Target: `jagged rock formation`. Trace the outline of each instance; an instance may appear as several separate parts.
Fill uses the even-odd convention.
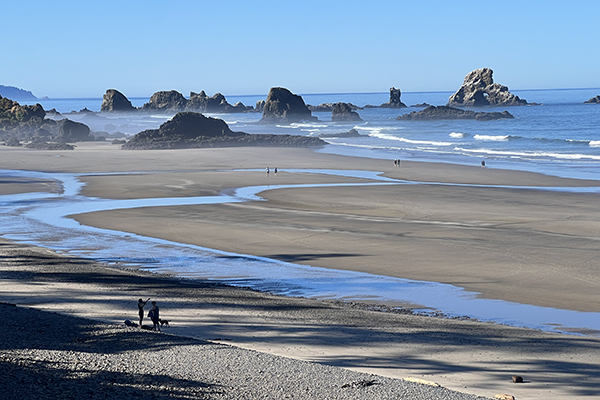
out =
[[[594,97],[589,99],[590,100],[585,101],[584,104],[600,104],[600,95],[598,95]]]
[[[482,68],[473,71],[466,75],[463,84],[459,90],[450,96],[447,106],[464,107],[499,106],[513,106],[528,105],[527,101],[509,92],[508,87],[493,82],[493,71],[489,68]]]
[[[397,117],[397,120],[417,120],[421,121],[438,120],[445,120],[468,119],[484,121],[490,120],[515,118],[511,114],[506,111],[500,112],[477,112],[470,110],[466,110],[445,106],[430,106],[425,109],[420,111],[415,111]]]
[[[191,92],[188,100],[179,92],[173,90],[171,91],[160,91],[153,94],[148,102],[139,109],[145,112],[155,112],[174,113],[186,111],[205,113],[234,113],[254,111],[253,106],[246,106],[239,102],[234,105],[229,104],[223,94],[217,93],[209,98],[203,90],[199,93]]]
[[[404,108],[408,107],[401,101],[401,90],[394,87],[390,88],[390,100],[386,103],[381,104],[380,107],[383,108]]]
[[[185,110],[187,105],[187,101],[181,93],[174,90],[169,91],[160,91],[153,94],[149,100],[149,102],[144,104],[141,108],[142,111],[147,111],[156,112],[156,111],[168,113],[174,113]]]
[[[301,96],[291,93],[288,89],[279,87],[273,87],[270,90],[263,109],[263,116],[261,120],[262,123],[290,123],[308,120],[313,121],[318,119],[312,116],[310,111],[304,102]]]
[[[390,99],[389,101],[378,106],[371,105],[367,105],[363,108],[404,108],[408,107],[401,101],[401,90],[391,86],[390,91]]]
[[[86,125],[74,122],[66,119],[59,121],[45,118],[46,113],[40,104],[22,106],[17,102],[4,98],[0,96],[0,140],[39,141],[57,141],[61,142],[74,141],[95,140],[90,134],[90,130]]]
[[[357,112],[353,111],[350,104],[341,102],[333,104],[332,111],[332,121],[336,122],[357,121],[362,121],[362,119]]]
[[[170,149],[193,148],[220,147],[257,146],[302,147],[322,146],[327,143],[318,138],[302,136],[286,135],[270,135],[250,134],[242,132],[233,132],[223,120],[204,116],[198,113],[188,112],[180,112],[170,120],[164,123],[157,129],[147,130],[139,133],[121,147],[128,150],[141,149]]]
[[[258,112],[262,113],[264,109],[264,106],[266,102],[265,100],[258,100],[255,105],[255,111]]]
[[[115,89],[108,89],[104,95],[101,107],[101,112],[133,112],[137,110],[127,98],[122,93]]]
[[[199,93],[191,92],[186,108],[186,111],[213,113],[230,113],[252,111],[254,110],[252,106],[246,106],[239,102],[232,106],[232,105],[228,103],[224,95],[217,93],[209,98],[203,90]]]

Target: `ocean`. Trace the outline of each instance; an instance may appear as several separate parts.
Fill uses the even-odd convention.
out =
[[[0,175],[46,178],[59,181],[66,191],[62,194],[32,193],[0,197],[0,235],[8,239],[37,245],[109,263],[135,266],[158,272],[175,273],[183,277],[215,280],[234,285],[291,296],[359,301],[390,305],[405,304],[419,305],[421,313],[440,313],[452,317],[468,316],[479,320],[560,332],[577,332],[582,330],[600,337],[600,313],[578,312],[482,298],[459,287],[433,282],[422,282],[347,271],[339,271],[282,262],[250,255],[224,253],[216,250],[112,231],[83,226],[63,216],[73,213],[131,207],[244,201],[255,198],[265,187],[242,188],[233,196],[226,195],[198,198],[146,199],[139,201],[108,201],[84,197],[78,194],[81,185],[76,174],[49,174],[43,172],[0,170]],[[583,103],[600,93],[600,89],[516,90],[512,92],[527,100],[541,105],[484,109],[479,111],[509,111],[516,118],[496,121],[396,121],[397,116],[421,108],[389,109],[373,108],[358,110],[363,121],[354,123],[331,122],[331,113],[312,113],[320,120],[288,125],[258,125],[261,114],[254,113],[210,115],[225,120],[233,130],[254,133],[325,135],[355,129],[364,135],[358,138],[326,139],[329,145],[319,151],[330,153],[386,159],[444,162],[479,166],[483,159],[488,167],[530,171],[565,177],[600,179],[600,105]],[[145,129],[156,128],[173,115],[134,115],[128,116],[68,114],[71,119],[87,123],[94,131],[119,132],[131,135]],[[389,93],[365,93],[361,94],[302,94],[306,103],[313,105],[343,101],[359,106],[380,104],[389,100]],[[46,110],[55,108],[62,113],[84,109],[99,111],[102,99],[49,99],[39,100]],[[403,93],[402,100],[407,106],[425,102],[434,105],[445,105],[451,92]],[[267,96],[226,96],[230,104],[241,101],[250,106]],[[309,171],[322,173],[364,176],[357,165],[357,171]],[[132,103],[138,107],[147,102],[149,98],[132,98]],[[390,184],[384,178],[380,184]]]
[[[600,88],[587,89],[517,90],[511,91],[531,103],[541,104],[528,106],[485,108],[479,111],[509,111],[516,119],[489,121],[396,121],[397,116],[422,109],[413,107],[402,109],[384,109],[372,108],[357,110],[364,122],[352,123],[331,122],[331,114],[327,112],[313,113],[320,121],[270,126],[255,124],[261,117],[260,113],[227,114],[208,114],[225,120],[233,130],[254,133],[313,135],[333,134],[355,129],[364,136],[357,138],[327,138],[329,145],[323,152],[378,158],[446,162],[478,166],[484,159],[489,167],[534,171],[558,176],[596,179],[600,170],[600,105],[583,103],[600,93]],[[107,115],[100,118],[70,114],[69,118],[86,123],[95,131],[119,131],[132,135],[144,129],[156,128],[172,115],[137,116],[125,120]],[[389,93],[347,93],[343,94],[301,94],[306,104],[317,105],[322,103],[347,102],[362,107],[369,104],[378,105],[389,100]],[[99,112],[102,98],[84,99],[50,99],[38,100],[46,110],[54,108],[61,113],[86,109]],[[423,103],[445,105],[452,92],[408,92],[402,94],[402,100],[407,106]],[[225,96],[230,104],[240,101],[246,105],[253,105],[259,100],[265,99],[266,95]],[[142,106],[150,98],[131,98],[133,106]]]

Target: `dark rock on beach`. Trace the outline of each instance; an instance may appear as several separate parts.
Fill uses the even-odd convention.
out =
[[[585,101],[584,104],[600,104],[600,95],[598,95],[594,97],[589,99],[590,100]]]
[[[508,87],[493,82],[493,71],[489,68],[482,68],[473,71],[467,74],[462,85],[457,92],[450,96],[448,106],[478,107],[487,106],[515,106],[528,105],[528,102],[509,92]]]
[[[162,124],[159,129],[146,130],[137,134],[121,148],[126,149],[170,149],[193,148],[222,147],[259,146],[305,147],[323,146],[327,143],[315,137],[288,135],[271,135],[251,134],[232,131],[223,120],[205,116],[199,113],[187,112],[180,112],[170,120]]]
[[[311,111],[309,110],[301,96],[291,93],[288,89],[280,87],[273,87],[270,90],[263,109],[263,116],[261,120],[262,123],[288,123],[304,121],[314,121],[318,119],[312,116]]]
[[[362,121],[362,119],[357,112],[353,111],[351,105],[347,103],[340,102],[333,104],[332,111],[332,121],[336,122],[357,121]]]
[[[137,110],[127,98],[122,93],[115,89],[108,89],[104,95],[101,107],[101,112],[133,112]]]
[[[65,119],[58,122],[58,134],[57,141],[63,143],[83,141],[93,141],[95,140],[94,136],[90,134],[90,129],[87,125],[77,122],[72,121],[68,119]]]
[[[438,120],[448,120],[467,119],[484,121],[488,120],[505,119],[515,118],[511,114],[506,111],[500,112],[478,112],[470,110],[465,110],[447,106],[430,106],[425,109],[420,111],[414,111],[410,113],[399,116],[396,120],[417,120],[421,121]]]

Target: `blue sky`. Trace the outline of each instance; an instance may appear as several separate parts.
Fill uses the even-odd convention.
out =
[[[353,1],[213,1],[153,0],[55,1],[7,1],[1,8],[3,38],[0,62],[0,84],[30,89],[37,97],[101,97],[107,88],[116,88],[129,97],[144,97],[160,90],[177,90],[187,95],[192,91],[220,92],[226,95],[266,94],[271,86],[283,86],[298,94],[319,93],[385,92],[393,85],[404,91],[455,91],[469,71],[483,67],[493,68],[495,81],[515,89],[600,87],[600,43],[598,32],[600,1],[505,0]]]

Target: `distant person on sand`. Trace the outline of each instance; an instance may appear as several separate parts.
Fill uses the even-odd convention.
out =
[[[270,170],[269,167],[266,167],[266,175],[268,178]]]
[[[144,311],[143,309],[146,304],[150,299],[149,297],[146,301],[144,301],[140,298],[138,301],[138,305],[139,321],[139,326],[142,327],[142,323],[144,316]]]
[[[160,331],[159,316],[159,307],[157,306],[155,300],[151,303],[153,307],[150,311],[149,310],[148,317],[152,320],[153,324],[153,330],[155,330],[158,328],[159,333]]]
[[[276,166],[274,169],[274,175],[277,176],[277,173],[278,171]]]
[[[481,167],[483,168],[487,167],[486,166],[485,160],[482,160],[481,163]]]

